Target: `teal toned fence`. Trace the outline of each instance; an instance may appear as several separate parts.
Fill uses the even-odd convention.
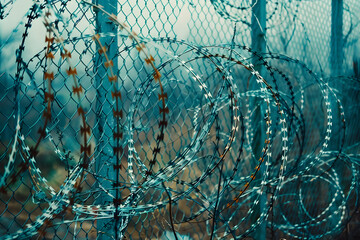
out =
[[[355,239],[359,238],[359,164],[360,40],[360,3],[355,0],[246,0],[135,1],[75,0],[34,1],[5,0],[0,2],[0,239],[297,239]]]

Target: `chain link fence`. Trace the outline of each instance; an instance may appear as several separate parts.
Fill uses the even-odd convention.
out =
[[[354,0],[256,0],[124,1],[79,0],[29,1],[12,0],[0,2],[0,239],[298,239],[355,239],[360,237],[358,205],[359,173],[359,113],[360,3]]]

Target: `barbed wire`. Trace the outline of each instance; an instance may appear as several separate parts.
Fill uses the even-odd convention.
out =
[[[271,239],[282,237],[320,239],[339,236],[356,213],[358,206],[359,160],[356,115],[359,78],[350,76],[324,78],[324,73],[295,58],[276,52],[262,53],[239,42],[237,36],[246,32],[251,26],[252,11],[257,2],[209,1],[218,18],[229,20],[234,27],[231,43],[224,37],[223,44],[203,44],[170,36],[147,36],[143,29],[138,32],[120,16],[130,16],[137,11],[114,13],[97,3],[85,1],[63,1],[47,2],[35,1],[1,46],[2,50],[16,39],[20,28],[23,32],[16,53],[13,73],[0,74],[5,90],[4,98],[0,98],[2,123],[0,153],[0,217],[0,239],[100,238],[119,239],[145,239],[149,238],[174,239],[240,239],[257,236],[253,233],[265,226]],[[291,36],[285,41],[286,49],[296,40],[301,6],[304,2],[268,1],[267,27],[261,31],[276,34],[287,32]],[[45,40],[45,44],[37,42],[39,51],[29,57],[27,50],[31,45],[29,36],[37,23],[42,23],[42,30],[35,30]],[[115,31],[103,31],[96,27],[95,17],[105,20]],[[14,9],[3,15],[3,7],[14,3],[10,1],[0,7],[1,19],[6,19]],[[188,6],[194,11],[202,4],[191,1]],[[267,48],[272,49],[271,37],[266,37]],[[174,15],[178,5],[169,5]],[[145,29],[147,25],[146,21],[136,23]],[[352,34],[359,34],[356,27],[351,30]]]

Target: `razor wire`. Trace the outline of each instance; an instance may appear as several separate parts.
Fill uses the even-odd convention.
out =
[[[341,76],[330,75],[330,25],[326,24],[330,1],[266,1],[266,27],[262,30],[260,22],[252,12],[258,1],[120,1],[112,3],[120,11],[112,13],[98,2],[77,1],[28,1],[29,7],[14,25],[9,18],[18,15],[15,9],[20,9],[20,1],[7,1],[0,4],[0,16],[3,22],[13,25],[5,36],[1,32],[0,161],[0,239],[228,239],[259,238],[256,232],[263,228],[267,239],[290,238],[325,239],[341,236],[358,211],[359,131],[358,123],[359,67],[355,49],[359,38],[360,6],[356,1],[344,0],[344,49],[345,57]],[[250,47],[253,19],[259,22],[260,32],[265,35],[266,54]],[[10,54],[6,62],[4,56],[17,43],[15,54]],[[311,16],[311,10],[325,17]],[[98,24],[109,26],[105,32]]]

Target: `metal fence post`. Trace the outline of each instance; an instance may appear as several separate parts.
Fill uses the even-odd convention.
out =
[[[251,48],[260,55],[266,51],[266,39],[265,41],[266,33],[266,0],[253,0],[252,16],[251,25]],[[263,110],[261,106],[262,99],[258,98],[254,98],[250,107],[255,107],[258,105],[260,106],[256,109],[254,113],[254,122],[258,128],[255,129],[253,142],[252,147],[256,157],[259,158],[258,154],[262,151],[261,147],[262,147],[265,139],[265,135],[263,131],[263,126],[259,124],[263,122]],[[259,240],[266,240],[266,221],[264,220],[262,224],[258,228],[255,234],[255,238]],[[260,217],[266,205],[267,198],[266,197],[266,193],[262,193],[260,197],[259,209],[258,209]],[[264,71],[263,66],[258,62],[256,56],[253,62],[256,71],[258,71],[260,75],[264,76]],[[264,166],[262,166],[258,174],[263,175],[264,171]],[[257,84],[253,79],[252,84]]]
[[[103,64],[104,60],[102,55],[97,52],[94,59],[95,83],[97,91],[96,100],[96,122],[94,131],[94,135],[97,142],[95,170],[99,177],[98,182],[106,189],[113,189],[108,192],[114,196],[115,191],[111,181],[105,179],[115,179],[116,172],[113,167],[116,162],[113,152],[113,130],[115,126],[115,122],[113,118],[112,107],[111,90],[112,86],[107,77],[107,70]],[[107,36],[101,36],[100,40],[104,46],[108,49],[107,54],[114,64],[114,73],[117,75],[118,62],[115,56],[118,49],[117,32],[117,28],[105,15],[98,11],[96,13],[96,33],[100,33],[107,34]],[[115,224],[113,219],[106,219],[102,220],[98,219],[97,224],[98,238],[103,239],[113,239],[114,232]],[[104,10],[110,13],[117,15],[117,1],[97,0],[92,0],[95,4],[103,6]],[[102,192],[96,200],[97,204],[110,204],[114,201],[107,193]]]
[[[338,76],[342,74],[343,57],[343,0],[332,0],[331,17],[331,47],[330,60],[331,72],[332,76]]]

